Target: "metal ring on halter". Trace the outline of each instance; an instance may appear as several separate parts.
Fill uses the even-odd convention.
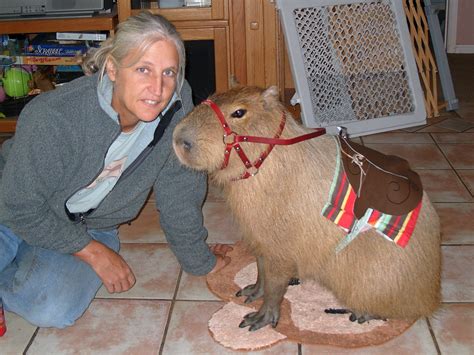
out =
[[[247,172],[252,176],[255,176],[259,171],[259,169],[254,166],[250,166],[252,167],[247,168]]]
[[[224,134],[223,137],[223,143],[227,145],[232,144],[232,145],[236,143],[236,139],[237,133],[233,131],[229,133],[231,134]],[[228,138],[231,138],[232,136],[232,141],[228,141]]]

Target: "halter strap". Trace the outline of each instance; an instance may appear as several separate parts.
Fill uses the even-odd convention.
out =
[[[233,131],[227,122],[220,108],[212,100],[208,99],[201,102],[206,105],[207,105],[213,110],[223,129],[224,130],[223,141],[225,145],[224,156],[224,160],[221,169],[225,169],[227,167],[232,149],[235,150],[245,166],[246,170],[239,178],[233,179],[236,180],[244,179],[257,174],[259,169],[263,162],[268,156],[275,145],[290,145],[325,134],[326,130],[323,128],[316,128],[314,132],[287,139],[279,138],[284,129],[286,121],[286,117],[285,112],[282,112],[282,118],[278,130],[273,138],[240,135]],[[259,157],[252,164],[240,145],[241,142],[268,144],[267,149],[261,153]]]

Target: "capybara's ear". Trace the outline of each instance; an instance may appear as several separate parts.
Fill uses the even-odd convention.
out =
[[[230,87],[231,89],[236,88],[241,86],[240,82],[239,82],[235,76],[236,75],[231,75],[230,80]]]
[[[278,89],[276,86],[271,86],[265,90],[262,95],[263,100],[265,109],[270,110],[274,107],[276,102],[278,102],[279,98],[279,94]]]

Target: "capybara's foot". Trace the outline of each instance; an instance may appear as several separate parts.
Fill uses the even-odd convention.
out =
[[[371,320],[382,320],[386,321],[387,320],[381,317],[365,314],[360,314],[353,312],[352,312],[349,318],[350,321],[353,322],[357,321],[360,324],[362,324]]]
[[[328,309],[324,309],[325,313],[332,314],[346,314],[350,313],[351,314],[349,318],[350,321],[353,322],[357,321],[360,325],[371,320],[382,320],[386,321],[387,320],[381,317],[364,314],[359,314],[355,312],[353,312],[347,309],[338,309],[330,308]]]
[[[239,327],[242,328],[249,326],[249,331],[254,331],[259,329],[269,324],[271,324],[274,329],[277,326],[280,315],[279,310],[279,306],[275,307],[266,307],[262,306],[258,312],[254,312],[250,313],[245,316],[243,321],[239,325]]]
[[[258,283],[254,284],[251,284],[240,290],[236,293],[236,296],[239,297],[243,296],[247,296],[247,297],[244,302],[245,304],[250,303],[263,296],[264,295],[264,291],[262,285]]]

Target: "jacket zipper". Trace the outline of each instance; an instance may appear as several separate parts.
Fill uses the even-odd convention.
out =
[[[131,165],[126,168],[119,178],[115,185],[115,186],[122,180],[131,174],[145,159],[151,152],[154,147],[164,134],[165,130],[178,110],[182,108],[182,105],[180,101],[176,101],[173,105],[160,120],[160,122],[155,130],[153,140],[148,145],[132,163]],[[65,210],[70,220],[83,224],[86,224],[86,217],[88,217],[99,207],[101,203],[95,208],[87,211],[79,213],[70,213],[66,205],[67,201],[70,198],[82,188],[80,188],[68,197],[64,203]],[[98,174],[94,177],[93,182],[98,177],[104,168],[104,164]],[[120,134],[115,136],[112,142],[114,142]],[[105,155],[104,157],[104,161],[105,163]],[[104,198],[101,202],[106,198]]]

